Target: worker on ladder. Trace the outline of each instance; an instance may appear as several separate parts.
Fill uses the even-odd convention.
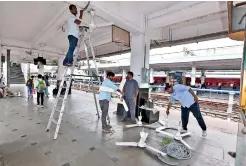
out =
[[[79,26],[81,23],[81,22],[83,15],[83,10],[80,10],[80,14],[79,19],[76,18],[77,12],[77,7],[75,5],[71,4],[69,7],[69,9],[71,13],[68,19],[68,32],[69,48],[65,58],[63,62],[63,65],[66,66],[72,66],[73,64],[73,57],[74,51],[77,45],[78,41],[80,35]]]

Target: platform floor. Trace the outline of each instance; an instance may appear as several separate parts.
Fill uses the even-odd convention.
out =
[[[92,94],[79,91],[73,90],[73,94],[68,99],[66,109],[61,127],[59,136],[57,140],[53,140],[55,125],[52,125],[50,132],[45,132],[54,99],[53,97],[45,98],[45,105],[43,109],[36,106],[36,98],[29,102],[25,97],[0,99],[0,150],[2,165],[9,166],[104,166],[159,166],[164,164],[143,149],[116,146],[114,141],[138,141],[140,137],[139,132],[143,129],[139,128],[124,130],[123,132],[124,125],[114,113],[116,110],[116,104],[110,104],[110,110],[111,124],[116,132],[112,134],[103,134],[101,131],[101,121],[97,119],[95,106]],[[236,150],[237,133],[238,127],[237,123],[210,117],[204,117],[208,127],[208,135],[205,139],[201,137],[201,131],[192,114],[190,117],[189,129],[195,136],[184,139],[195,149],[193,156],[190,160],[178,160],[180,166],[234,166],[235,160],[226,153]],[[152,130],[144,129],[150,134],[147,143],[158,148],[162,137],[158,135]],[[169,118],[173,125],[177,125],[180,118],[180,111],[173,110]],[[21,91],[25,96],[25,86],[12,86],[12,90]],[[164,117],[165,110],[161,113]]]

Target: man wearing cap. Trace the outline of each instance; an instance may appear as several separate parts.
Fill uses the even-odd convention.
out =
[[[206,125],[202,116],[198,102],[198,98],[196,95],[189,86],[186,86],[181,84],[180,84],[173,85],[168,85],[166,88],[167,92],[170,94],[170,98],[167,110],[166,109],[166,114],[169,115],[170,111],[170,109],[175,102],[175,100],[179,101],[181,105],[181,115],[183,131],[186,132],[187,132],[187,127],[189,119],[189,115],[190,111],[191,111],[196,119],[202,130],[202,136],[205,137],[206,137],[207,133],[206,132]]]

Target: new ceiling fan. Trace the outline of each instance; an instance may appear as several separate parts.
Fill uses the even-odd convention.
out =
[[[141,133],[140,131],[140,138],[139,142],[116,142],[116,145],[119,146],[137,147],[144,148],[149,151],[153,153],[153,154],[157,156],[157,158],[166,164],[174,166],[179,164],[176,162],[168,161],[168,159],[167,154],[157,149],[146,144],[147,136],[148,138],[148,133],[144,132],[144,128]]]
[[[194,135],[190,132],[181,133],[181,122],[179,122],[179,126],[177,130],[179,130],[175,133],[177,134],[172,134],[162,130],[168,129],[172,129],[176,130],[176,128],[173,128],[165,125],[165,126],[157,128],[156,131],[157,132],[165,136],[167,136],[171,138],[173,138],[178,141],[179,141],[183,144],[188,148],[191,150],[193,150],[193,148],[187,143],[183,140],[183,137],[191,136]]]

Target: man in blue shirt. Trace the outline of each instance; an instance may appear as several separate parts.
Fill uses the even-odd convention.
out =
[[[169,115],[171,106],[175,103],[175,100],[178,100],[180,102],[181,106],[181,115],[182,125],[184,132],[186,132],[189,119],[189,112],[191,111],[196,119],[202,130],[202,136],[206,137],[205,136],[207,135],[206,130],[206,125],[202,116],[198,102],[198,98],[196,95],[189,86],[186,86],[181,84],[177,84],[173,86],[171,85],[167,86],[166,89],[170,95],[170,101],[166,112],[168,116]]]
[[[111,99],[111,92],[104,91],[100,91],[99,96],[99,102],[102,113],[101,119],[102,123],[102,131],[107,133],[111,133],[113,131],[111,126],[109,124],[108,125],[106,120],[108,113],[109,106],[109,102]],[[115,84],[116,83],[112,82],[113,78],[114,78],[115,74],[111,72],[108,72],[106,77],[102,84],[102,87],[105,87],[113,89],[113,91],[117,91],[121,93],[121,92]]]

